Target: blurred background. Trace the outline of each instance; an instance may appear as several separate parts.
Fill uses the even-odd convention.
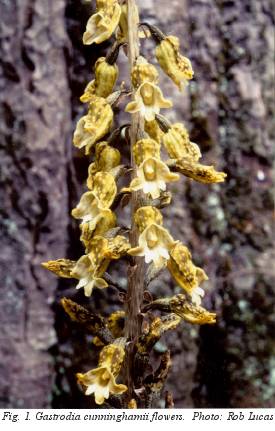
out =
[[[218,313],[218,324],[199,328],[185,323],[175,332],[155,346],[153,359],[157,365],[159,357],[168,347],[172,351],[173,365],[166,387],[173,392],[176,407],[275,407],[275,334],[274,247],[272,236],[273,207],[272,166],[275,134],[274,111],[274,11],[270,0],[143,0],[139,2],[142,20],[158,25],[163,31],[179,36],[183,53],[191,59],[196,76],[184,93],[179,93],[173,83],[161,73],[161,85],[164,95],[174,99],[174,109],[166,115],[173,121],[183,121],[189,129],[192,140],[201,146],[204,164],[214,164],[229,175],[226,183],[206,186],[184,178],[174,186],[174,203],[165,214],[166,225],[175,237],[190,246],[195,264],[204,268],[208,275],[204,306]],[[98,353],[91,340],[65,314],[59,304],[60,298],[66,296],[107,315],[122,305],[113,289],[95,290],[89,301],[74,289],[75,282],[60,280],[39,266],[42,261],[64,257],[76,259],[82,255],[78,225],[69,215],[85,188],[88,160],[72,146],[72,135],[76,122],[87,108],[78,101],[85,86],[92,76],[92,67],[97,57],[104,56],[111,42],[95,46],[82,46],[82,36],[87,20],[94,8],[94,3],[82,0],[0,0],[1,31],[0,38],[0,239],[1,243],[0,264],[0,408],[74,408],[93,407],[91,399],[80,392],[75,382],[75,372],[91,369],[95,364]],[[154,296],[171,295],[176,287],[167,272],[150,290]],[[142,53],[154,61],[152,41],[142,42]],[[128,76],[126,59],[122,51],[119,58],[122,78]],[[115,269],[122,284],[127,283],[117,263]],[[118,112],[122,121],[129,118]]]

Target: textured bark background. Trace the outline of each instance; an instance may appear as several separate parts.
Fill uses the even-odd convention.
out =
[[[272,241],[272,147],[275,138],[274,107],[274,16],[271,0],[143,0],[140,4],[143,18],[180,37],[183,52],[191,59],[196,77],[182,96],[165,76],[161,84],[165,95],[173,97],[175,109],[168,114],[171,120],[184,121],[191,133],[192,140],[200,145],[205,161],[228,173],[226,184],[207,186],[183,178],[175,189],[174,205],[166,212],[166,223],[173,235],[190,246],[196,264],[203,267],[209,276],[205,306],[218,312],[218,325],[201,328],[183,323],[177,333],[156,345],[155,358],[168,347],[172,349],[173,365],[167,387],[173,392],[177,407],[275,407],[275,343],[274,245]],[[68,215],[83,191],[88,161],[72,148],[71,135],[76,121],[85,109],[78,100],[85,85],[90,78],[93,62],[110,46],[107,42],[98,47],[83,47],[80,39],[92,7],[88,2],[77,0],[0,0],[1,31],[0,110],[0,194],[1,245],[0,266],[1,275],[0,318],[0,407],[91,407],[91,400],[80,393],[76,385],[74,373],[93,365],[94,349],[89,338],[67,319],[59,305],[59,299],[64,295],[72,297],[94,309],[104,309],[106,313],[114,311],[119,303],[115,292],[95,291],[92,300],[87,301],[81,292],[75,292],[73,283],[60,281],[40,267],[40,261],[61,257],[78,258],[82,253],[77,225]],[[176,289],[166,273],[152,288],[153,295],[169,294]],[[152,43],[147,40],[142,51],[152,59]],[[121,68],[125,77],[125,62],[121,53]]]
[[[1,63],[0,88],[1,180],[1,207],[0,211],[1,225],[0,235],[1,239],[1,295],[0,299],[1,321],[0,350],[0,407],[45,407],[50,405],[51,390],[54,378],[53,361],[48,349],[57,342],[54,327],[54,318],[51,307],[55,297],[57,282],[42,270],[39,263],[47,257],[49,250],[56,256],[66,253],[68,214],[69,208],[68,203],[67,168],[70,151],[66,143],[70,129],[70,91],[67,81],[67,69],[64,52],[68,39],[64,24],[64,4],[63,0],[51,1],[16,0],[8,2],[1,0]]]

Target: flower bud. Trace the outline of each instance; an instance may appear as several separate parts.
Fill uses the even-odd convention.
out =
[[[134,221],[138,228],[140,233],[142,233],[146,227],[150,226],[152,224],[162,225],[163,223],[163,217],[159,210],[157,208],[150,206],[143,206],[145,207],[141,207],[135,212],[134,217]]]
[[[182,159],[168,161],[167,165],[173,169],[173,170],[178,172],[201,183],[208,184],[215,183],[224,182],[227,175],[226,173],[216,171],[213,166],[208,166],[195,162],[189,158],[184,158]]]
[[[157,84],[158,80],[158,72],[156,68],[151,64],[143,57],[139,56],[133,68],[131,75],[132,83],[135,88],[137,88],[142,84],[145,82],[150,82],[156,84]]]
[[[139,166],[142,162],[148,158],[153,157],[159,159],[160,159],[160,144],[154,140],[149,138],[145,139],[142,139],[136,142],[133,146],[133,154],[136,165],[138,165]]]
[[[101,172],[108,172],[113,175],[116,171],[116,168],[119,166],[121,159],[120,151],[108,145],[107,142],[101,142],[96,144],[95,151],[95,162],[91,163],[88,169],[88,177],[87,184],[90,189],[93,182],[93,178],[96,173]]]
[[[151,120],[153,121],[145,121],[144,127],[145,131],[149,136],[152,139],[160,143],[163,135],[163,133],[158,124],[156,120]]]
[[[116,64],[109,64],[104,57],[100,57],[97,61],[95,65],[95,79],[86,86],[84,93],[80,98],[83,103],[90,102],[93,95],[95,95],[104,98],[108,97],[112,92],[116,83],[118,75],[118,68]]]
[[[170,258],[167,263],[167,267],[177,283],[188,293],[192,295],[193,290],[199,288],[199,286],[204,280],[208,280],[206,273],[200,268],[195,266],[192,261],[192,256],[190,252],[187,247],[182,244],[181,242],[177,241],[171,249],[169,255],[170,253]],[[195,292],[199,294],[199,290]]]
[[[71,273],[76,263],[77,262],[67,259],[60,259],[53,261],[43,262],[41,265],[46,269],[52,272],[60,277],[67,278],[72,278],[72,277]]]
[[[179,39],[174,36],[167,36],[156,46],[156,56],[159,63],[164,72],[168,75],[179,88],[181,90],[182,90],[187,81],[193,79],[193,72],[190,60],[180,54],[179,49]]]
[[[189,133],[182,123],[177,123],[172,125],[168,131],[162,135],[162,142],[169,155],[173,159],[181,159],[189,156],[192,160],[197,161],[201,158],[201,153],[199,148],[197,144],[190,142]]]

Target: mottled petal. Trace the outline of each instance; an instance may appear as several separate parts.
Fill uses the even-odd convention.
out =
[[[107,288],[108,286],[108,284],[104,279],[100,278],[95,278],[94,283],[95,286],[100,289]]]
[[[171,311],[179,316],[186,321],[193,324],[212,324],[216,322],[216,314],[208,311],[202,307],[199,306],[199,304],[190,303],[186,298],[186,295],[180,294],[168,299],[166,299],[169,303]]]
[[[139,56],[133,68],[131,75],[132,83],[135,88],[137,88],[142,84],[145,82],[157,83],[158,81],[158,72],[156,68],[146,60],[143,56]]]
[[[73,261],[68,259],[60,259],[53,261],[43,262],[41,265],[45,268],[57,275],[64,278],[72,278],[72,277],[71,273],[77,261]]]
[[[100,203],[103,208],[109,208],[112,204],[115,198],[117,192],[117,188],[116,183],[114,177],[110,173],[106,172],[99,172],[95,174],[91,183],[92,190],[94,194]]]
[[[78,122],[77,121],[76,129],[73,136],[73,143],[76,147],[80,149],[84,147],[89,148],[89,149],[93,146],[95,142],[95,138],[94,134],[89,132],[85,130],[84,126],[88,116],[83,116],[85,117],[80,118]]]
[[[116,2],[112,2],[112,5],[107,5],[99,9],[98,12],[90,17],[87,23],[86,30],[83,36],[83,43],[86,45],[90,45],[93,43],[99,44],[110,38],[112,34],[115,30],[118,25],[120,17],[121,11],[120,5]]]
[[[192,256],[188,248],[178,241],[170,250],[170,258],[167,265],[170,272],[176,281],[185,291],[191,295],[196,303],[199,304],[204,293],[203,289],[200,288],[199,285],[202,281],[209,279],[206,274],[202,269],[195,266],[192,260]]]
[[[101,209],[103,209],[100,204],[100,201],[97,199],[92,191],[83,194],[76,208],[73,209],[71,213],[74,218],[78,219],[82,219],[84,223],[87,222],[91,221],[96,218],[99,214]]]
[[[145,138],[147,139],[142,139],[137,141],[133,146],[133,154],[135,163],[139,166],[143,162],[147,159],[150,158],[160,159],[160,155],[161,145],[156,141],[150,138]]]
[[[201,183],[208,184],[215,183],[224,182],[227,175],[226,173],[216,171],[213,166],[208,166],[204,165],[194,162],[190,159],[184,158],[186,159],[177,160],[175,164],[176,170],[184,175],[197,181]]]
[[[179,39],[174,36],[168,36],[161,41],[156,48],[156,56],[159,63],[164,72],[170,77],[179,88],[181,91],[188,81],[193,78],[193,72],[191,63],[189,59],[181,55],[179,51]]]
[[[181,159],[187,157],[191,159],[192,161],[197,162],[201,157],[201,152],[197,144],[191,142],[188,132],[184,125],[180,123],[176,123],[170,127],[168,131],[162,135],[162,142],[165,148],[169,155],[173,159]]]
[[[163,221],[163,217],[160,211],[156,208],[152,206],[143,206],[145,207],[141,207],[135,212],[134,219],[135,223],[137,226],[141,234],[143,230],[151,224],[155,224],[162,225]]]

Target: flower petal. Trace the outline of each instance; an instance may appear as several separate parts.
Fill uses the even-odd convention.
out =
[[[97,288],[102,289],[108,287],[108,283],[102,278],[95,278],[94,283],[94,284]]]
[[[135,113],[140,111],[143,105],[142,105],[141,101],[133,101],[128,103],[125,109],[125,111],[131,113]]]

